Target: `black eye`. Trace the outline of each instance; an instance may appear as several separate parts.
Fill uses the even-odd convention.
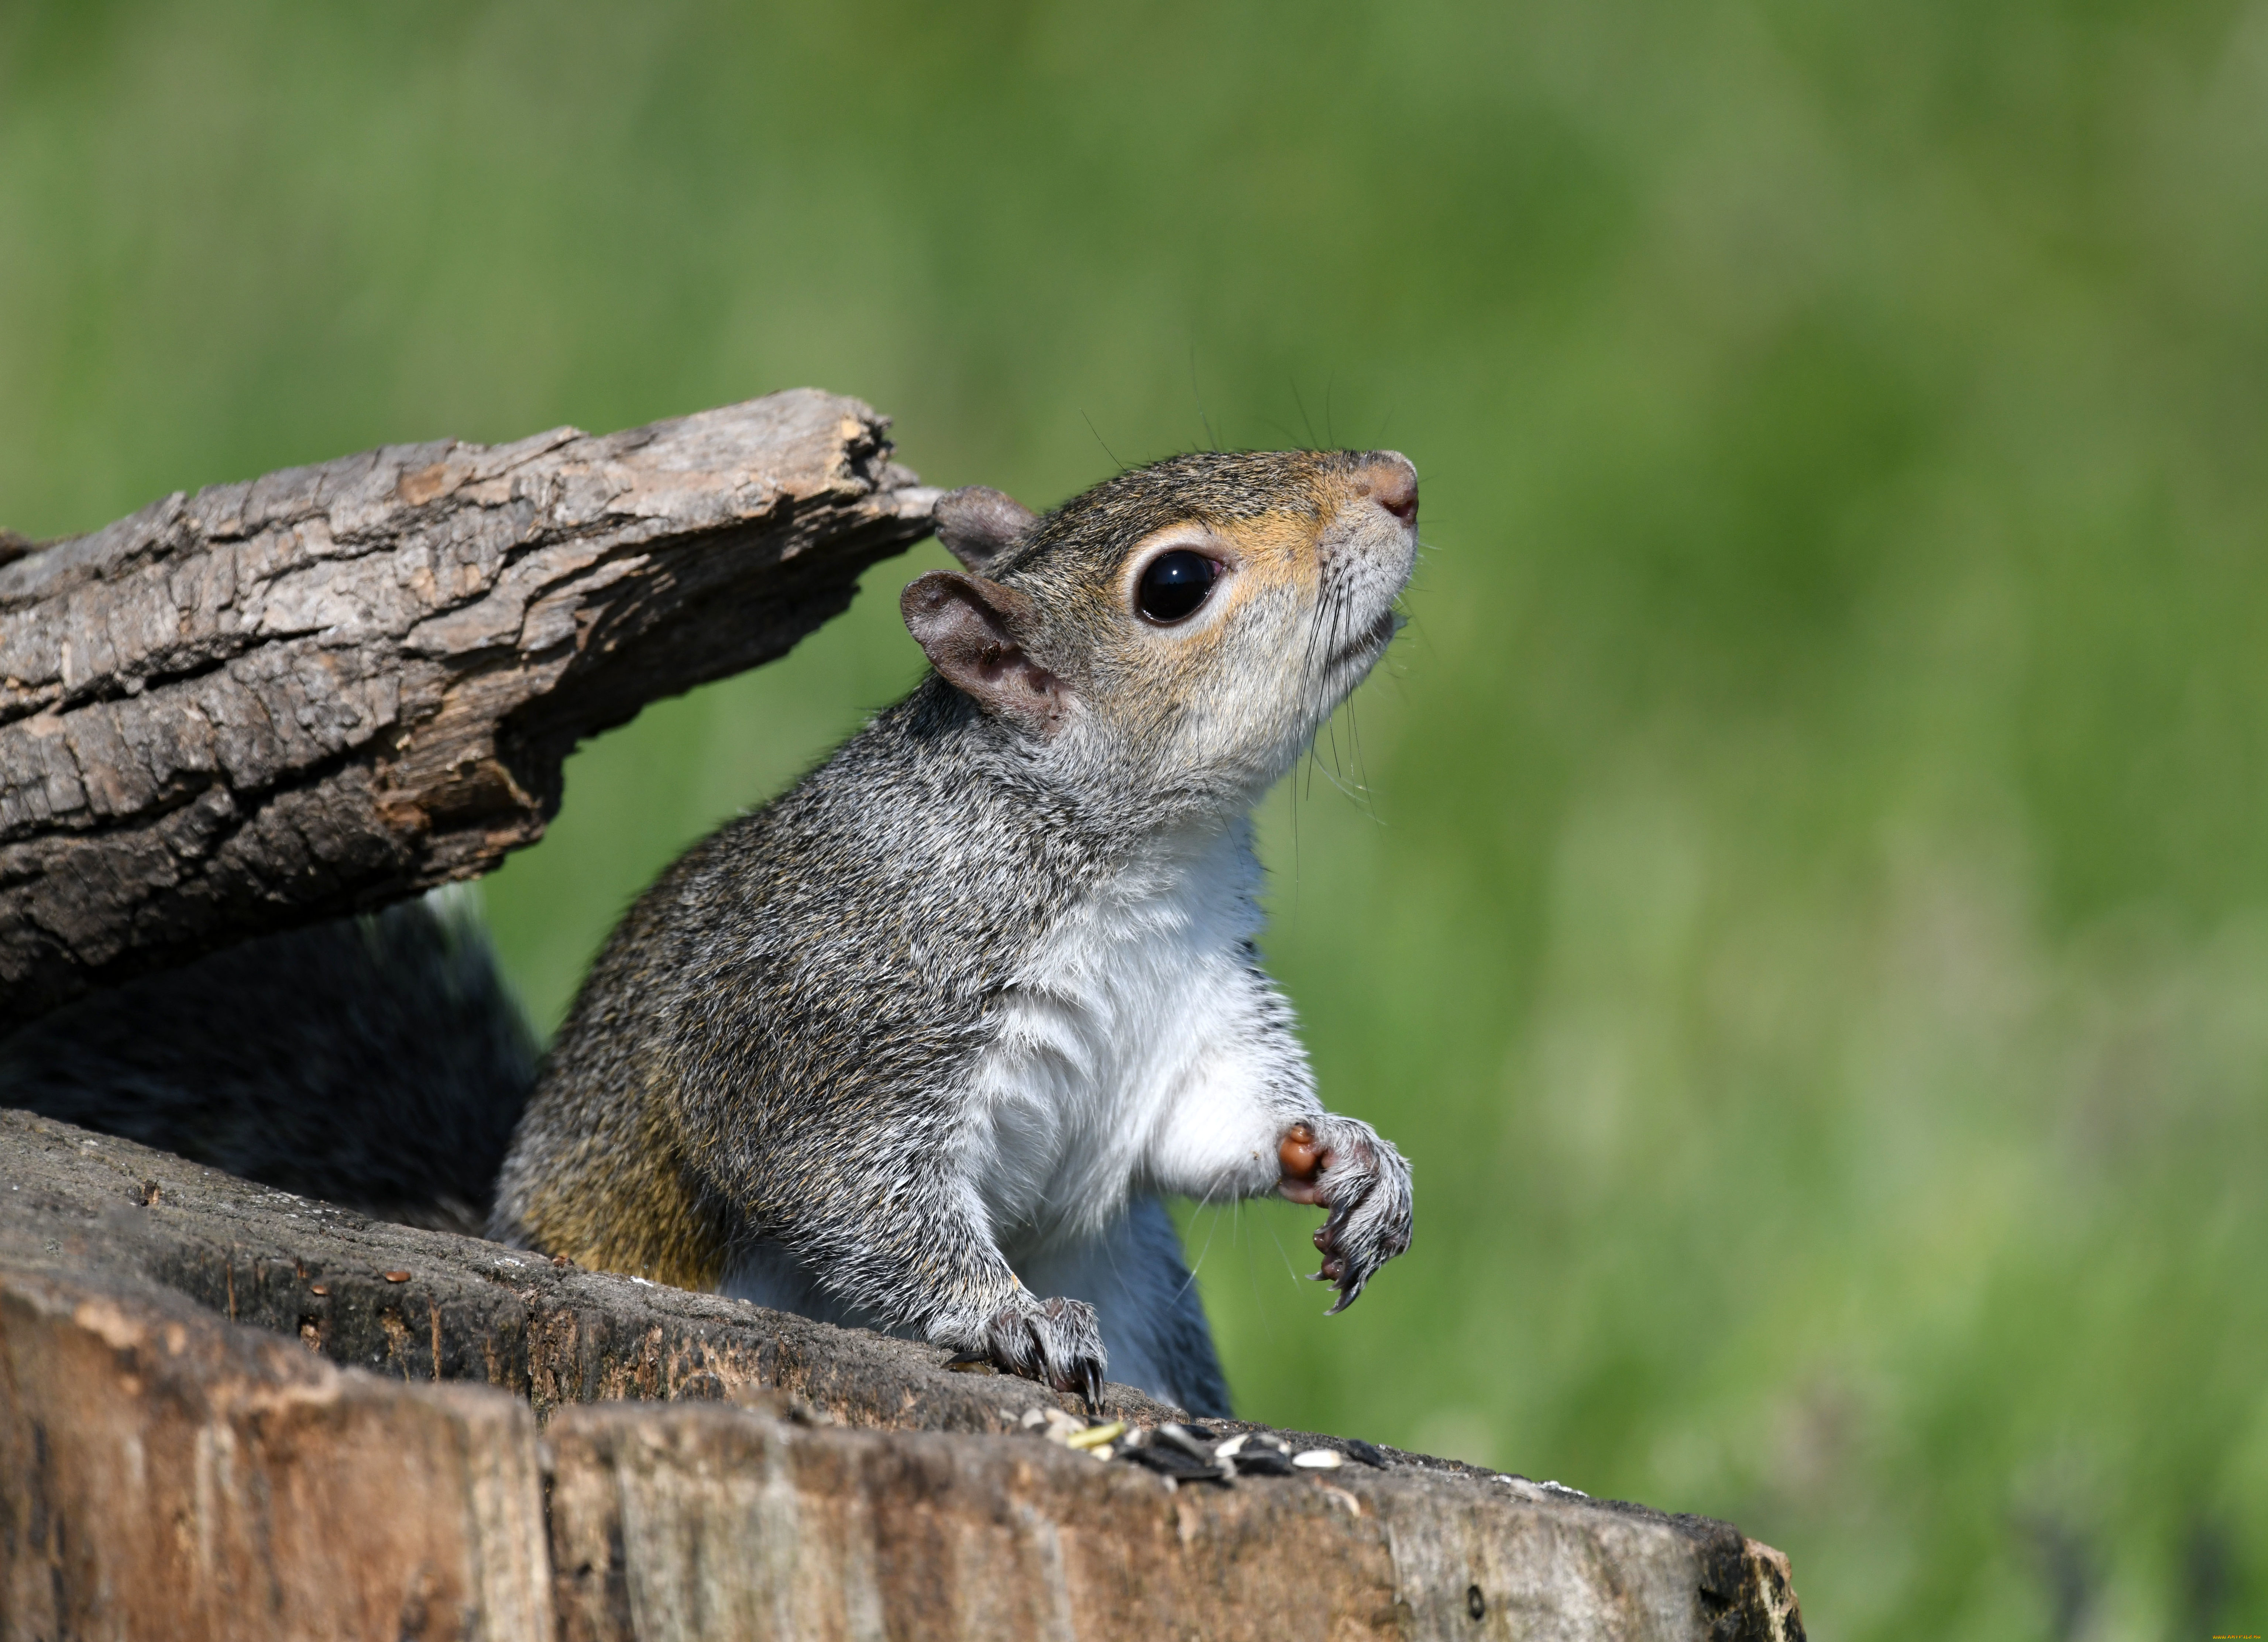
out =
[[[1164,553],[1151,562],[1143,571],[1137,593],[1137,606],[1142,615],[1153,622],[1168,624],[1183,620],[1202,606],[1219,570],[1215,561],[1194,550],[1182,549]]]

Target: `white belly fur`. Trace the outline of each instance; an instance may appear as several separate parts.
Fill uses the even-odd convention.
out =
[[[1244,946],[1259,930],[1258,870],[1246,823],[1204,839],[1174,839],[1129,867],[1113,884],[1070,912],[1019,970],[996,1004],[998,1029],[973,1070],[961,1170],[983,1205],[996,1241],[1015,1267],[1099,1241],[1121,1219],[1132,1193],[1146,1189],[1145,1173],[1168,1116],[1190,1098],[1234,1099],[1234,1092],[1218,1088],[1225,1059],[1216,1049],[1247,1028],[1250,996]]]

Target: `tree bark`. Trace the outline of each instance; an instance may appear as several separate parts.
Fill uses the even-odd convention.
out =
[[[627,720],[649,702],[773,659],[847,604],[865,568],[926,534],[935,494],[892,461],[887,420],[857,401],[802,389],[600,438],[567,427],[497,447],[447,441],[395,446],[165,499],[103,530],[32,550],[0,546],[0,1030],[85,990],[249,936],[371,907],[493,867],[505,852],[539,838],[559,802],[562,760],[579,739]]]

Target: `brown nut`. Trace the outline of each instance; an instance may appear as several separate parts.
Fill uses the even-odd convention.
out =
[[[1324,1152],[1310,1128],[1300,1123],[1288,1131],[1279,1144],[1279,1165],[1283,1174],[1287,1180],[1313,1181],[1320,1169]]]

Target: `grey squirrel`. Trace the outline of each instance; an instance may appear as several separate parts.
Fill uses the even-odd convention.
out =
[[[696,844],[639,898],[601,952],[537,1077],[497,1180],[490,1235],[588,1265],[917,1335],[1094,1400],[1105,1371],[1198,1412],[1226,1412],[1226,1393],[1162,1194],[1215,1202],[1274,1191],[1329,1211],[1314,1239],[1341,1310],[1411,1235],[1410,1168],[1367,1124],[1322,1109],[1286,1003],[1259,968],[1251,810],[1391,642],[1416,548],[1417,474],[1397,453],[1201,453],[1121,474],[1042,518],[993,490],[954,491],[939,503],[938,533],[966,572],[930,572],[905,590],[901,609],[934,670],[787,794]],[[63,1016],[0,1048],[0,1101],[22,1105],[21,1046]]]

